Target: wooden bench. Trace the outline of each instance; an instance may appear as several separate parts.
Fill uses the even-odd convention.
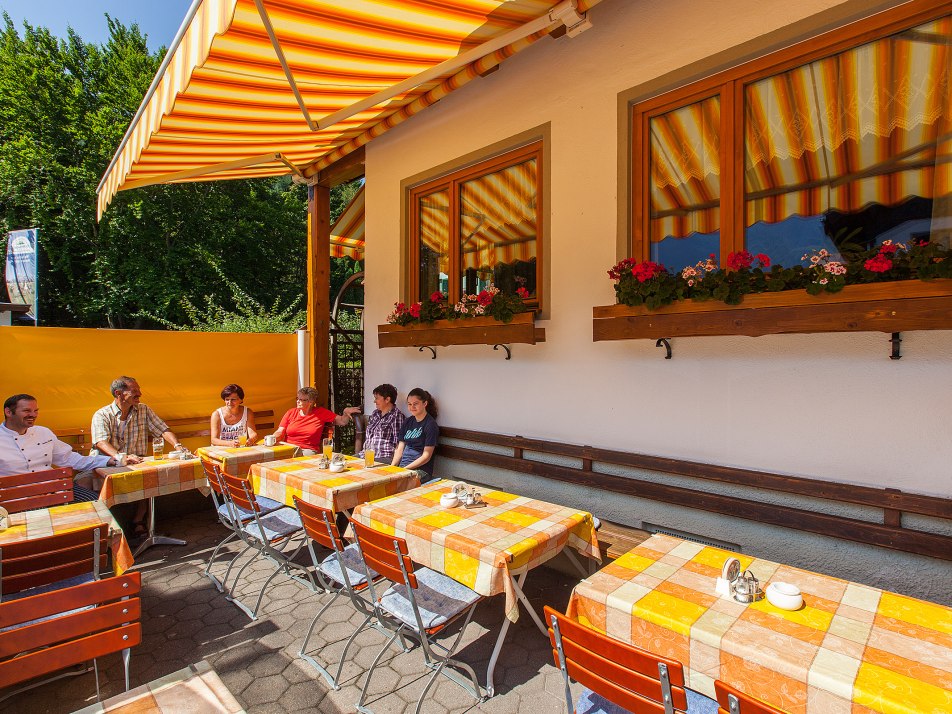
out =
[[[191,417],[184,417],[164,420],[168,426],[181,441],[192,438],[201,438],[210,439],[210,415]],[[79,428],[59,429],[54,431],[58,438],[71,446],[74,451],[85,454],[92,448],[90,427]],[[273,431],[275,427],[274,412],[270,410],[255,411],[256,430],[261,434]]]
[[[603,565],[614,560],[639,545],[652,535],[650,532],[633,527],[602,520],[597,533]]]

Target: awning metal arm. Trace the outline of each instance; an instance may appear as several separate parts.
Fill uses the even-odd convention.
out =
[[[190,179],[210,174],[232,170],[265,163],[279,162],[291,167],[294,172],[300,173],[281,153],[274,152],[258,156],[177,172],[161,175],[146,179],[127,181],[117,190],[127,190],[141,187]]]
[[[316,132],[319,128],[317,122],[313,121],[293,76],[282,48],[276,36],[274,29],[262,0],[255,0],[255,5],[272,44],[278,60],[282,67],[291,90],[297,102],[309,129]]]

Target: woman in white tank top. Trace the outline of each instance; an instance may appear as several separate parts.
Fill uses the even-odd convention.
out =
[[[217,409],[211,414],[211,445],[234,446],[240,436],[247,435],[247,445],[252,445],[257,441],[258,435],[255,429],[254,412],[243,405],[244,391],[238,384],[229,384],[221,391],[221,398],[225,401],[225,406]]]

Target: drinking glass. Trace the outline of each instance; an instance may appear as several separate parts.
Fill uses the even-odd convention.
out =
[[[244,447],[247,442],[247,435],[244,431],[237,436],[237,442],[239,447]]]
[[[333,454],[334,444],[334,440],[331,438],[325,438],[323,441],[323,454],[327,459],[331,459]]]
[[[375,460],[375,453],[374,449],[365,449],[364,454],[365,467],[370,468],[374,466]]]
[[[164,454],[164,446],[165,442],[164,438],[160,437],[154,438],[152,443],[153,457],[156,459],[161,459]]]

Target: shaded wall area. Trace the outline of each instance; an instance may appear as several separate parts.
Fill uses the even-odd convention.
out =
[[[228,383],[238,383],[246,392],[245,404],[255,410],[273,409],[276,419],[293,405],[297,384],[297,351],[295,334],[217,333],[25,327],[0,327],[0,400],[18,392],[36,395],[40,409],[39,424],[54,429],[89,428],[93,412],[111,401],[109,385],[120,374],[137,378],[143,391],[143,401],[165,419],[208,415],[221,404],[220,391]],[[207,443],[208,439],[186,440],[190,449]]]

